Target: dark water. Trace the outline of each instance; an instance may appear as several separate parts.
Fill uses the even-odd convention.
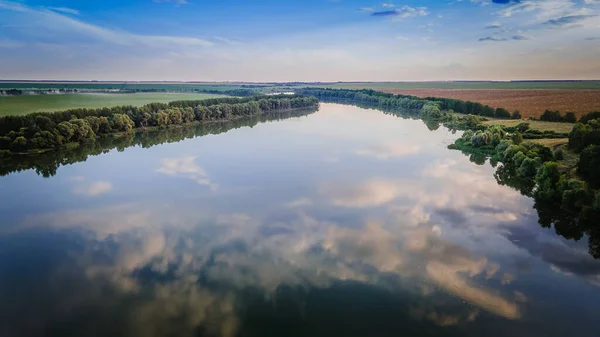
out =
[[[323,103],[319,113],[146,148],[136,147],[122,148],[59,168],[47,179],[30,169],[0,177],[0,336],[600,336],[600,263],[588,255],[586,241],[568,241],[539,226],[532,201],[509,188],[497,185],[490,165],[476,166],[465,155],[445,148],[457,137],[443,128],[432,131],[421,121],[406,120],[355,107]]]

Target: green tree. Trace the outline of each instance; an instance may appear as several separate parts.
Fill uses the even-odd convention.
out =
[[[517,145],[521,144],[523,141],[523,137],[521,133],[519,132],[515,132],[511,137],[512,142]]]
[[[595,188],[600,188],[600,146],[594,145],[590,145],[584,149],[581,153],[577,171],[581,177],[585,179],[589,184]]]
[[[511,117],[511,115],[509,111],[503,108],[496,108],[494,116],[495,118],[504,119],[510,119]]]
[[[575,113],[571,112],[566,112],[563,118],[564,123],[565,122],[572,123],[576,123],[577,121],[577,119]]]

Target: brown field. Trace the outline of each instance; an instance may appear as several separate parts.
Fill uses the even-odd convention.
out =
[[[462,100],[479,102],[491,106],[495,108],[502,107],[512,111],[516,109],[520,110],[524,118],[531,117],[538,117],[547,109],[558,110],[564,113],[568,111],[575,112],[578,116],[593,111],[600,111],[600,89],[379,89],[389,93],[411,95],[421,97],[438,97],[453,98]]]

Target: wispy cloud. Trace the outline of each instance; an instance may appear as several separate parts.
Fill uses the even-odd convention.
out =
[[[503,24],[500,22],[495,22],[491,23],[484,28],[488,29],[495,29],[503,27]]]
[[[499,42],[503,41],[507,41],[508,39],[500,37],[494,36],[490,36],[488,37],[484,37],[479,39],[478,41],[482,42],[486,41]]]
[[[548,20],[544,24],[551,26],[554,28],[571,28],[579,26],[581,22],[586,20],[590,18],[596,17],[596,15],[573,15],[569,16],[566,16],[555,19]]]
[[[356,10],[363,12],[373,12],[374,10],[373,8],[369,7],[362,7],[364,8],[359,8]]]
[[[69,14],[78,15],[81,13],[77,10],[65,7],[46,7],[51,10]]]
[[[176,5],[180,5],[189,3],[186,1],[188,0],[153,0],[153,2],[158,3],[174,3]]]
[[[387,10],[374,12],[370,15],[381,17],[394,17],[405,18],[421,16],[425,16],[429,14],[427,7],[411,7],[406,5],[400,8],[392,10]]]
[[[194,37],[142,35],[135,34],[124,31],[110,29],[91,24],[85,22],[60,13],[65,11],[64,7],[62,11],[41,7],[33,7],[27,6],[21,3],[4,1],[0,0],[0,8],[17,12],[24,13],[30,16],[32,21],[45,29],[42,33],[53,32],[55,37],[64,37],[59,34],[66,34],[66,38],[81,35],[108,43],[127,46],[138,45],[143,45],[151,47],[166,48],[174,46],[199,47],[206,47],[214,44],[209,41]]]
[[[570,0],[526,0],[522,1],[511,1],[509,6],[497,12],[498,16],[509,17],[517,14],[534,12],[538,20],[548,19],[553,17],[566,15],[574,11],[575,7],[575,3]]]
[[[393,4],[387,3],[383,3],[382,6],[384,8],[392,8],[396,6]]]
[[[233,38],[227,38],[216,36],[214,36],[213,39],[217,41],[222,42],[226,44],[233,45],[240,45],[244,43],[240,40]]]
[[[526,36],[522,34],[516,34],[511,37],[512,40],[528,40],[530,39]]]

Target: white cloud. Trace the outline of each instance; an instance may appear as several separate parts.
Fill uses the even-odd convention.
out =
[[[427,7],[413,7],[405,5],[401,7],[396,9],[385,8],[385,10],[374,12],[370,15],[381,17],[388,17],[404,19],[412,17],[425,16],[429,14]]]
[[[381,6],[385,8],[392,8],[396,6],[393,4],[387,3],[383,3]]]
[[[489,24],[484,28],[489,29],[495,29],[503,27],[503,24],[501,22],[497,21]]]

